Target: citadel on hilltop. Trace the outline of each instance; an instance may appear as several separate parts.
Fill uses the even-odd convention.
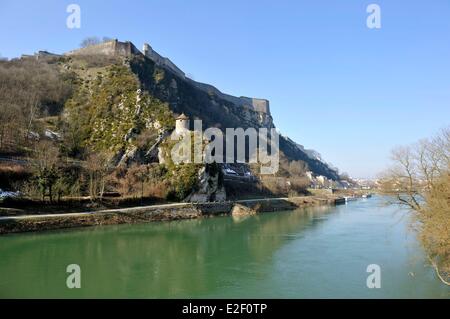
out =
[[[246,97],[238,97],[223,93],[213,86],[208,84],[197,82],[187,77],[183,71],[179,68],[168,58],[162,56],[155,51],[148,43],[144,43],[142,52],[138,50],[132,42],[128,41],[123,42],[113,39],[113,40],[90,46],[67,52],[65,55],[84,55],[101,54],[115,56],[125,56],[127,57],[142,54],[153,61],[159,66],[169,70],[180,78],[191,83],[200,89],[211,94],[214,94],[223,99],[244,108],[248,108],[259,113],[261,122],[266,123],[272,123],[270,112],[269,101],[265,99]],[[40,51],[40,53],[45,51]]]
[[[149,44],[144,43],[141,51],[130,41],[122,42],[114,39],[105,42],[70,51],[60,55],[55,54],[45,51],[39,51],[33,55],[23,55],[22,59],[34,59],[43,61],[64,56],[68,57],[99,56],[103,55],[121,57],[130,62],[135,70],[129,70],[138,77],[143,88],[163,102],[167,103],[174,114],[184,113],[192,119],[202,119],[205,126],[222,128],[233,127],[250,128],[259,128],[263,127],[269,129],[275,128],[268,99],[263,99],[225,94],[212,85],[195,81],[191,79],[176,65],[169,58],[161,56]],[[280,134],[280,149],[286,159],[305,162],[311,171],[317,176],[324,176],[331,180],[339,180],[338,171],[323,160],[319,154],[313,150],[306,149],[286,136]],[[161,71],[165,71],[164,82],[155,83],[153,64]],[[190,126],[185,120],[183,124]]]

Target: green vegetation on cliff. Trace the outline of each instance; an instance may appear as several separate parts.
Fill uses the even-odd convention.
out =
[[[92,80],[86,80],[78,88],[72,98],[67,101],[65,106],[68,135],[77,136],[81,147],[89,146],[96,150],[109,151],[115,153],[136,143],[138,136],[145,131],[148,136],[160,130],[165,131],[174,128],[174,119],[168,105],[151,96],[146,92],[142,93],[137,79],[127,67],[122,65],[113,65],[107,67]],[[153,141],[145,141],[144,145]]]

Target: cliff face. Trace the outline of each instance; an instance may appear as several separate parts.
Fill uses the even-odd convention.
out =
[[[255,102],[257,109],[253,106],[253,100],[248,98],[241,98],[229,96],[222,93],[214,87],[182,78],[170,70],[158,65],[148,58],[143,56],[135,56],[130,62],[133,72],[137,74],[141,83],[146,91],[163,101],[168,102],[172,110],[176,113],[184,113],[195,119],[201,119],[206,127],[214,126],[219,128],[234,127],[241,127],[245,128],[250,127],[274,127],[272,118],[270,114],[262,110],[268,109],[268,101],[266,106],[261,106],[262,103]]]
[[[185,113],[192,119],[201,119],[204,127],[232,128],[241,127],[245,129],[250,127],[257,128],[263,127],[270,128],[275,128],[270,111],[269,100],[245,97],[237,97],[223,93],[212,85],[197,82],[190,79],[169,59],[161,56],[145,43],[142,54],[131,42],[121,42],[114,40],[102,44],[66,53],[67,56],[78,55],[93,55],[98,54],[120,56],[125,58],[125,63],[136,76],[143,90],[151,96],[168,105],[171,111],[178,114]],[[307,163],[311,171],[318,175],[322,175],[334,180],[338,179],[337,173],[327,165],[316,158],[311,157],[294,142],[288,138],[280,136],[280,152],[289,160],[301,160]]]
[[[170,69],[156,63],[148,57],[139,55],[134,57],[131,63],[132,70],[137,74],[144,88],[161,100],[169,103],[171,110],[176,113],[184,113],[195,119],[202,119],[204,127],[214,126],[224,129],[228,127],[257,128],[262,127],[275,128],[271,114],[268,100],[244,97],[236,97],[223,93],[211,85],[197,82],[185,77],[181,77]],[[293,141],[286,137],[280,135],[280,151],[290,160],[301,160],[307,163],[311,171],[318,175],[322,175],[334,180],[339,180],[337,172],[321,161],[310,156]],[[161,75],[155,80],[155,74]]]

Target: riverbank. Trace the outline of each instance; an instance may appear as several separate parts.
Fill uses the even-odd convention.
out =
[[[200,218],[171,222],[156,222],[104,227],[91,227],[43,232],[13,234],[0,237],[0,283],[2,296],[9,298],[229,298],[443,298],[450,298],[448,287],[440,283],[431,267],[423,267],[428,262],[417,237],[411,234],[408,210],[396,205],[385,205],[389,198],[375,195],[371,198],[352,201],[346,205],[314,206],[288,212],[266,213],[240,218]],[[81,289],[67,289],[65,283],[67,279],[66,266],[77,263],[81,269]],[[381,267],[382,279],[380,289],[368,289],[366,283],[368,275],[367,266],[375,263]]]
[[[189,219],[222,215],[230,215],[236,205],[241,205],[247,207],[250,211],[255,213],[291,210],[303,207],[323,205],[334,205],[337,203],[342,202],[342,198],[334,196],[304,196],[300,197],[278,198],[255,199],[219,202],[201,203],[179,203],[101,210],[97,211],[61,214],[53,214],[8,216],[0,217],[0,234],[52,230],[66,228],[82,227],[103,225],[126,224],[143,223],[157,221],[167,221],[183,219]]]

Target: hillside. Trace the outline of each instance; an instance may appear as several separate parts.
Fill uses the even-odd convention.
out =
[[[194,190],[203,189],[196,177],[199,167],[186,165],[179,167],[168,163],[158,166],[152,165],[161,163],[161,150],[168,146],[164,139],[174,129],[176,116],[183,113],[191,119],[201,119],[204,129],[209,127],[226,128],[275,128],[268,101],[264,99],[231,96],[210,85],[191,80],[169,59],[162,57],[146,44],[142,53],[132,43],[114,40],[59,55],[41,51],[32,56],[23,56],[19,59],[1,62],[1,71],[5,81],[3,96],[7,97],[0,106],[6,111],[2,113],[4,124],[0,130],[0,150],[3,155],[11,154],[19,158],[38,154],[36,140],[48,139],[58,148],[58,158],[63,158],[70,163],[82,163],[60,167],[58,163],[52,163],[60,177],[44,177],[44,185],[37,179],[43,198],[48,190],[48,181],[53,179],[62,184],[60,194],[80,194],[119,190],[121,195],[136,192],[133,182],[139,181],[139,175],[152,180],[150,188],[168,189],[162,196],[181,200]],[[297,176],[303,176],[305,170],[310,170],[316,176],[322,175],[331,180],[340,180],[337,172],[318,159],[313,157],[291,139],[280,135],[280,171],[276,175],[294,178],[290,171],[293,166],[299,166]],[[8,120],[7,116],[18,117],[17,123],[6,124]],[[232,169],[245,173],[249,168],[239,168],[240,163]],[[96,174],[83,173],[79,171],[89,171],[88,165]],[[99,179],[98,185],[92,185],[92,178]],[[88,177],[89,183],[83,182],[82,175]],[[110,169],[111,165],[118,168],[112,173]],[[42,167],[34,169],[43,174]],[[101,166],[106,160],[108,168]],[[24,91],[19,88],[30,88]],[[25,175],[33,174],[28,171]]]
[[[211,85],[196,82],[188,78],[169,60],[169,64],[147,45],[147,50],[151,50],[152,54],[141,54],[131,43],[132,51],[130,65],[133,72],[137,74],[144,89],[151,95],[162,101],[167,102],[171,110],[175,113],[184,113],[193,118],[201,119],[205,127],[217,127],[221,128],[232,127],[240,127],[244,128],[253,127],[275,127],[270,112],[268,100],[231,96],[223,93]],[[318,175],[322,175],[333,180],[338,180],[339,178],[336,172],[323,162],[309,156],[291,140],[281,135],[280,140],[280,150],[288,160],[300,160],[306,162],[311,171]]]

